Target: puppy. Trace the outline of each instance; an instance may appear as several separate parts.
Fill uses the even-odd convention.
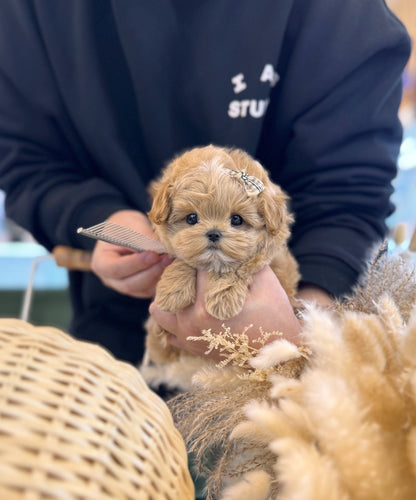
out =
[[[293,220],[287,209],[287,197],[279,187],[271,182],[265,169],[245,152],[235,149],[226,149],[211,145],[190,150],[174,159],[163,172],[161,178],[151,184],[150,192],[154,202],[148,215],[155,232],[168,251],[176,260],[166,268],[156,288],[155,302],[164,311],[177,312],[194,303],[196,290],[196,271],[203,268],[209,274],[205,293],[205,306],[208,313],[219,319],[226,320],[238,314],[242,309],[253,274],[268,264],[272,267],[289,297],[294,298],[299,278],[297,264],[287,248],[290,224]],[[147,359],[160,364],[178,358],[178,350],[167,345],[163,330],[150,318],[147,323]]]

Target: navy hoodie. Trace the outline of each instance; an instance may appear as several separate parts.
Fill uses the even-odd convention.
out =
[[[6,191],[6,214],[31,232],[48,250],[59,244],[90,249],[93,242],[76,234],[76,229],[98,223],[118,209],[135,208],[145,212],[149,207],[145,188],[170,158],[186,148],[211,143],[242,148],[258,159],[290,196],[296,219],[290,246],[299,262],[303,281],[322,287],[337,296],[347,293],[356,281],[370,247],[385,235],[385,219],[392,209],[389,200],[401,135],[397,112],[401,96],[401,73],[409,54],[409,41],[406,31],[381,0],[1,0],[0,7],[0,187]],[[147,314],[147,302],[124,296],[104,287],[93,273],[74,273],[70,277],[74,317],[70,329],[76,336],[103,344],[119,357],[136,363],[141,357],[143,338],[141,326]]]

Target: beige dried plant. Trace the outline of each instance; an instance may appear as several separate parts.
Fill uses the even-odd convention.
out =
[[[414,265],[405,256],[388,257],[385,248],[376,251],[363,278],[351,297],[339,302],[331,312],[308,306],[305,315],[303,333],[304,347],[290,351],[282,339],[266,346],[267,334],[257,348],[248,347],[245,338],[224,330],[220,339],[204,331],[204,339],[223,350],[224,360],[220,366],[207,368],[195,376],[193,389],[170,402],[174,416],[191,452],[195,453],[198,472],[207,478],[206,491],[207,499],[238,500],[294,500],[298,499],[321,500],[413,499],[416,488],[416,281]]]
[[[274,453],[272,467],[256,470],[269,473],[269,492],[264,486],[264,477],[261,477],[261,489],[251,475],[251,500],[264,500],[268,499],[289,500],[304,498],[311,500],[370,500],[385,499],[414,500],[416,488],[416,307],[406,325],[399,311],[390,298],[386,297],[376,304],[377,312],[372,314],[345,310],[341,315],[310,309],[305,320],[304,338],[313,355],[299,379],[290,386],[280,378],[273,378],[271,392],[273,402],[267,405],[262,401],[248,402],[244,409],[247,420],[235,427],[231,437],[237,440],[261,443]],[[240,500],[231,487],[224,492],[222,498],[229,500]],[[266,436],[259,440],[259,432]]]
[[[378,309],[376,305],[385,294],[389,296],[399,309],[400,313],[405,321],[409,320],[410,313],[416,301],[416,273],[414,264],[412,262],[412,254],[408,252],[404,252],[393,256],[388,255],[387,241],[374,250],[374,254],[369,261],[367,267],[360,280],[358,285],[347,299],[340,301],[337,305],[340,312],[347,310],[370,313],[376,313]]]
[[[264,449],[264,445],[253,447],[253,443],[238,442],[230,440],[230,435],[234,428],[245,419],[243,409],[248,397],[262,401],[270,401],[269,392],[271,388],[270,376],[274,374],[287,378],[293,379],[299,376],[306,361],[309,350],[304,347],[297,347],[283,339],[274,341],[273,346],[278,354],[278,362],[261,368],[254,367],[252,362],[262,351],[270,337],[282,335],[277,332],[264,332],[249,345],[248,327],[240,334],[236,334],[224,326],[222,331],[214,334],[209,330],[203,331],[201,337],[190,337],[195,341],[204,341],[208,343],[207,353],[217,348],[224,359],[216,365],[204,367],[193,377],[193,389],[174,398],[169,402],[176,424],[186,441],[188,451],[193,455],[197,473],[207,478],[207,499],[215,498],[227,480],[238,477],[243,473],[268,468],[268,464],[272,463],[273,453]]]

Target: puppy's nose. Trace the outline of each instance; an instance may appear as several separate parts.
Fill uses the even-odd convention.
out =
[[[222,236],[222,232],[216,229],[211,229],[213,230],[209,230],[206,234],[206,236],[211,242],[215,242],[219,240]]]

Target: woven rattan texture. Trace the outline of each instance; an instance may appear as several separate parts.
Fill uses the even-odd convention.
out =
[[[184,443],[174,426],[169,410],[163,401],[147,388],[139,373],[131,366],[116,360],[104,350],[95,345],[78,341],[54,328],[36,327],[16,319],[0,319],[0,500],[44,500],[48,499],[91,500],[123,499],[130,500],[185,500],[194,498],[194,488],[189,474]]]

